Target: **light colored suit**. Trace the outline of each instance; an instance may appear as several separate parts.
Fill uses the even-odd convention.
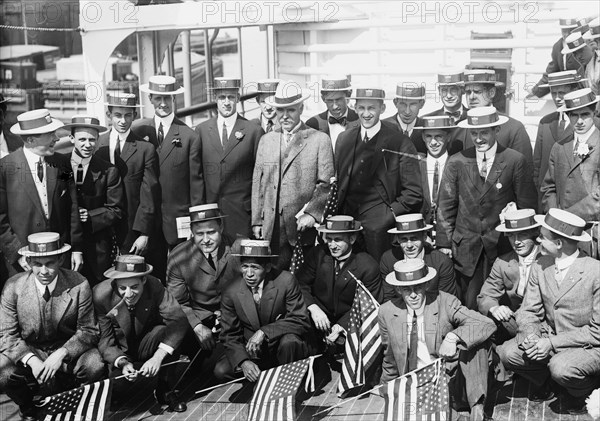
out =
[[[517,337],[507,342],[497,349],[505,367],[521,374],[535,384],[541,385],[549,375],[575,397],[586,396],[593,388],[600,371],[600,262],[580,254],[565,274],[560,284],[555,278],[555,261],[549,256],[543,256],[533,268],[521,307],[516,314],[518,329]],[[523,359],[523,351],[517,347],[531,334],[549,338],[553,348],[549,360],[534,362]]]
[[[600,130],[594,126],[594,131],[587,141],[590,152],[583,160],[579,157],[574,155],[574,136],[565,142],[554,144],[550,154],[548,169],[541,188],[543,196],[542,202],[545,212],[550,208],[560,208],[575,214],[586,221],[600,221]]]
[[[252,226],[262,225],[264,239],[271,240],[277,212],[280,216],[280,224],[291,244],[295,243],[297,233],[295,215],[306,205],[304,213],[311,215],[317,222],[321,222],[330,186],[330,180],[334,173],[333,151],[329,137],[325,134],[309,127],[302,123],[299,130],[294,134],[287,147],[283,146],[284,142],[281,130],[273,131],[264,135],[260,140],[254,170],[252,188]]]

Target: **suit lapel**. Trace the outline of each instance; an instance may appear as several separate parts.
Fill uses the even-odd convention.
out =
[[[60,169],[55,166],[51,166],[46,163],[46,183],[48,203],[48,214],[51,219],[53,207],[53,200],[56,188],[56,184],[58,180],[58,177],[60,173]]]
[[[464,168],[466,173],[468,177],[471,181],[472,186],[476,189],[479,194],[481,194],[484,184],[479,173],[477,164],[476,153],[473,148],[469,148],[464,155],[465,159],[465,163]],[[472,153],[473,156],[471,156],[471,151]]]
[[[128,310],[124,300],[113,290],[112,298],[111,303],[112,309],[106,315],[112,315],[117,322],[123,332],[124,338],[128,338],[131,331],[129,310]]]
[[[347,262],[343,266],[338,276],[334,281],[333,289],[335,302],[336,311],[341,293],[348,285],[350,283],[351,277],[347,272],[349,271],[353,273],[356,272],[355,255],[351,254]],[[332,265],[335,274],[335,263],[332,258]]]
[[[425,340],[429,354],[437,352],[437,343],[436,345],[439,325],[438,327],[438,322],[439,304],[437,299],[433,299],[433,301],[429,303],[427,301],[432,300],[428,295],[426,298],[426,302],[424,309],[424,324],[423,328],[425,329]],[[436,333],[434,334],[431,333],[432,329]]]
[[[42,325],[39,293],[36,284],[35,276],[31,273],[23,280],[24,284],[23,290],[21,294],[21,299],[27,303],[39,303],[36,305],[27,305],[19,308],[19,319],[25,321],[31,328],[37,336],[43,327]]]
[[[427,162],[427,158],[419,160],[420,169],[421,173],[421,182],[423,190],[423,199],[425,204],[429,209],[431,206],[431,193],[430,188],[428,183]],[[441,180],[441,174],[440,176],[440,182]]]
[[[15,152],[20,160],[21,161],[17,161],[17,174],[23,174],[25,175],[21,178],[24,182],[23,187],[29,196],[32,202],[38,210],[45,219],[45,214],[42,207],[41,201],[37,192],[33,178],[34,175],[30,173],[30,169],[22,149]]]
[[[240,132],[244,134],[243,130],[245,126],[242,121],[240,116],[238,115],[235,123],[232,129],[229,134],[227,142],[222,152],[221,160],[225,159],[229,153],[242,141],[236,137],[235,133]]]
[[[69,306],[72,300],[70,293],[70,289],[61,270],[58,276],[57,283],[56,287],[53,293],[53,296],[57,297],[52,308],[53,316],[52,316],[54,321],[59,322],[63,317],[65,312]]]
[[[571,265],[565,274],[560,284],[556,298],[555,303],[557,302],[566,294],[578,283],[583,279],[584,271],[584,265],[581,258],[582,257],[578,257],[575,262]]]
[[[483,194],[485,194],[494,186],[501,175],[506,166],[504,159],[504,155],[502,151],[496,153],[493,164],[491,168],[488,176],[486,180],[484,189]]]
[[[272,319],[272,314],[278,293],[277,289],[274,285],[274,281],[272,280],[265,279],[262,295],[260,303],[260,319],[268,324]]]
[[[329,131],[329,126],[328,122],[327,111],[323,113],[319,114],[320,119],[319,117],[317,120],[319,124],[319,128],[320,130],[328,135],[330,134]]]
[[[220,276],[227,264],[229,259],[230,253],[230,248],[221,243],[220,249],[217,255],[220,256],[217,260],[216,265],[216,269],[215,278],[218,280]]]
[[[150,314],[150,310],[152,302],[152,298],[150,289],[145,289],[142,296],[136,304],[135,307],[135,328],[136,336],[139,336],[143,332],[148,320]]]
[[[169,130],[165,136],[163,140],[163,144],[159,149],[159,162],[161,166],[172,152],[176,146],[173,140],[179,138],[179,125],[177,119],[174,119]]]
[[[557,300],[559,293],[559,286],[555,276],[555,265],[551,265],[544,269],[545,282],[549,289],[555,301]]]
[[[193,255],[199,268],[206,273],[214,276],[216,273],[215,269],[212,268],[208,262],[203,252],[195,245],[192,246],[195,248]]]
[[[209,135],[208,141],[212,148],[217,152],[219,156],[223,153],[223,147],[221,141],[221,134],[217,125],[217,118],[215,117],[209,121],[208,127]]]
[[[256,330],[260,329],[260,324],[256,306],[253,299],[252,294],[250,290],[242,279],[238,293],[238,297],[240,304],[250,323],[253,329]]]
[[[133,132],[130,132],[129,136],[127,138],[124,146],[123,147],[120,157],[124,162],[127,162],[137,150],[137,142],[134,137]]]
[[[293,135],[292,139],[285,152],[281,170],[282,177],[283,176],[293,161],[300,152],[304,149],[306,145],[307,132],[307,128],[302,122],[300,129]]]

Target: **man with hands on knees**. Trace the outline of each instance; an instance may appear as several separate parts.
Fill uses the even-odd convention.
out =
[[[179,304],[163,286],[159,280],[149,274],[154,268],[145,262],[144,257],[135,255],[122,255],[117,257],[114,265],[103,274],[107,279],[93,288],[94,304],[100,328],[100,336],[99,349],[108,365],[111,376],[124,374],[128,380],[135,381],[140,375],[147,378],[158,376],[158,381],[154,393],[158,404],[167,404],[171,411],[183,412],[188,408],[173,389],[177,381],[177,365],[172,365],[161,369],[161,365],[177,359],[180,345],[188,328],[187,320]],[[141,368],[136,369],[141,363]]]
[[[458,405],[462,401],[466,400],[471,411],[470,419],[479,421],[484,418],[483,409],[487,393],[488,377],[488,349],[486,342],[496,329],[493,321],[482,315],[461,305],[457,298],[444,292],[427,292],[426,284],[436,276],[436,270],[427,266],[422,259],[410,259],[396,262],[394,269],[385,280],[397,290],[398,297],[383,304],[379,309],[378,317],[384,351],[381,383],[385,383],[414,370],[421,368],[440,357],[446,360],[446,371],[450,379],[449,385],[454,404]],[[464,376],[464,391],[455,388],[457,376]]]
[[[26,257],[30,270],[13,276],[7,282],[3,290],[0,305],[0,390],[7,394],[19,407],[22,420],[35,420],[37,410],[33,404],[34,392],[29,385],[37,381],[50,394],[58,393],[82,383],[91,383],[100,379],[105,372],[101,356],[96,347],[98,343],[98,334],[92,303],[92,292],[86,279],[76,272],[61,268],[66,254],[72,247],[63,243],[58,233],[41,232],[28,236],[28,245],[19,249],[19,254]]]
[[[309,316],[296,280],[290,272],[282,271],[277,275],[272,269],[271,260],[277,256],[272,254],[268,241],[254,240],[241,240],[239,257],[241,262],[241,275],[229,285],[222,295],[221,305],[223,330],[221,336],[225,352],[216,365],[214,371],[215,377],[220,380],[234,379],[236,372],[242,371],[249,381],[257,381],[261,370],[303,359],[308,356],[308,347],[303,337],[308,333],[310,326]]]

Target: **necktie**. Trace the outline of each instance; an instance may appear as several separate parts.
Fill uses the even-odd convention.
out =
[[[344,116],[337,119],[335,117],[331,116],[328,119],[328,123],[331,124],[338,124],[342,126],[345,126],[346,124],[346,117]]]
[[[410,135],[408,131],[409,130],[403,130],[403,134],[408,137],[410,137]]]
[[[364,139],[363,137],[363,142],[366,143],[369,141],[369,138],[366,132],[365,131]]]
[[[460,119],[461,113],[460,111],[452,112],[450,112],[446,111],[446,115],[450,117],[453,121],[455,124],[456,122],[456,121]]]
[[[44,298],[45,302],[48,302],[51,297],[51,295],[48,287],[46,284],[45,290],[43,296],[43,300]]]
[[[252,289],[253,299],[256,305],[260,304],[260,300],[261,298],[259,292],[259,288],[257,287],[253,287]]]
[[[83,184],[83,172],[84,174],[83,167],[83,166],[80,162],[77,167],[76,180],[76,184],[79,185]]]
[[[158,130],[158,147],[160,148],[162,145],[164,138],[164,131],[162,122],[160,122]]]
[[[481,178],[485,181],[487,177],[487,159],[485,154],[484,154],[481,166],[480,174]]]
[[[222,132],[222,139],[221,137],[222,146],[224,147],[227,142],[228,138],[227,129],[225,122],[223,125]]]
[[[438,194],[439,186],[439,161],[436,160],[435,162],[433,178],[432,200],[432,203],[435,204],[437,203]]]
[[[207,258],[207,260],[209,264],[212,268],[216,270],[216,267],[213,259],[212,254],[209,254]]]
[[[412,328],[410,336],[409,348],[408,359],[408,367],[407,372],[409,372],[417,369],[418,357],[417,353],[418,341],[418,333],[417,316],[415,312],[413,312],[412,323]]]
[[[291,141],[292,135],[291,133],[286,132],[285,135],[286,146],[289,145],[290,141]]]
[[[37,163],[36,168],[37,172],[37,176],[40,182],[43,182],[44,176],[44,167],[43,169],[44,162],[42,157],[40,157],[38,162]]]
[[[266,133],[268,133],[272,131],[273,127],[273,123],[272,119],[269,119],[266,126]]]
[[[129,334],[127,338],[128,354],[133,356],[137,354],[137,350],[138,346],[137,341],[137,336],[135,326],[135,307],[128,308],[130,317],[130,330]]]
[[[561,133],[561,135],[563,131],[564,132],[566,125],[566,121],[562,117],[561,115],[559,123],[559,128]]]
[[[559,287],[562,281],[562,272],[560,268],[557,267],[559,266],[555,266],[555,279],[559,285]]]
[[[114,154],[114,164],[116,165],[117,163],[120,159],[121,150],[120,143],[120,137],[117,136],[117,139]]]
[[[573,150],[573,154],[576,158],[577,154],[577,151],[579,147],[580,143],[579,139],[577,137],[575,140],[575,145]]]
[[[342,267],[343,261],[336,260],[335,265],[335,278],[337,278],[340,272]]]

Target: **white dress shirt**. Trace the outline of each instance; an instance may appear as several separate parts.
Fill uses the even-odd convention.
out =
[[[555,261],[555,277],[560,287],[560,285],[564,278],[570,267],[576,260],[579,256],[579,252],[578,250],[569,256],[559,259],[558,257]]]
[[[262,297],[263,289],[264,285],[264,281],[260,281],[262,282],[256,287],[255,287],[258,295],[261,299]],[[251,291],[254,295],[254,288],[250,288]]]
[[[428,154],[426,159],[427,169],[427,176],[430,194],[431,194],[431,200],[433,200],[433,194],[434,196],[433,187],[433,182],[435,167],[435,163],[438,162],[439,168],[438,187],[438,191],[441,184],[443,172],[448,158],[448,154],[446,151],[441,157],[435,158]]]
[[[75,148],[72,152],[71,157],[71,165],[75,179],[76,181],[77,177],[77,171],[79,164],[82,164],[83,168],[83,176],[82,181],[85,180],[85,179],[91,158],[92,157],[84,158],[83,158],[75,152]]]
[[[519,281],[516,292],[518,296],[523,297],[533,264],[537,256],[539,247],[535,246],[529,255],[523,257],[518,255],[519,277]]]
[[[380,131],[381,127],[381,120],[380,119],[375,125],[368,129],[367,129],[362,126],[361,127],[361,139],[364,139],[365,133],[366,133],[369,140],[370,140]]]
[[[223,117],[219,114],[217,118],[217,124],[219,135],[222,143],[222,134],[223,124],[225,124],[227,132],[227,138],[229,139],[230,136],[237,119],[237,113],[234,113],[234,114],[226,118]]]
[[[481,175],[481,170],[482,168],[484,155],[486,159],[486,181],[489,176],[494,160],[497,149],[497,142],[495,142],[493,146],[484,153],[482,152],[476,151],[476,155],[478,170]]]
[[[577,148],[579,144],[587,143],[587,142],[591,136],[594,131],[595,127],[595,125],[591,125],[591,126],[587,132],[582,134],[578,133],[574,133],[574,152],[576,152],[576,148]]]
[[[410,123],[408,125],[404,123],[401,119],[399,115],[398,114],[397,119],[397,120],[403,133],[406,131],[408,132],[408,136],[411,136],[414,128],[416,124],[417,118],[416,118]]]
[[[334,124],[329,123],[329,117],[331,117],[331,113],[327,112],[327,120],[329,129],[329,133],[332,144],[333,149],[335,152],[335,147],[337,139],[339,135],[340,134],[345,131],[346,127],[339,124],[338,123]],[[342,116],[338,117],[341,118],[345,118],[347,119],[348,114],[348,110],[346,110],[346,113]]]
[[[294,134],[299,131],[301,124],[302,126],[302,121],[301,121],[290,131],[289,132],[282,128],[283,138],[286,142],[287,143],[291,142],[292,139]]]
[[[407,320],[408,328],[407,343],[409,348],[410,344],[410,336],[412,332],[412,319],[414,314],[416,313],[417,319],[418,335],[417,356],[418,360],[417,364],[417,368],[421,368],[431,363],[432,359],[425,340],[424,315],[425,299],[420,308],[416,310],[416,311],[408,307]]]
[[[2,158],[6,156],[10,153],[8,147],[8,145],[2,130],[0,126],[0,158]]]
[[[116,149],[118,142],[120,149],[120,153],[122,153],[126,140],[130,133],[131,129],[127,130],[128,131],[122,134],[113,129],[112,129],[110,133],[109,140],[109,155],[110,161],[113,165],[115,164],[114,159],[114,153]]]
[[[596,49],[593,54],[593,56],[586,66],[585,71],[585,76],[588,80],[589,86],[592,90],[595,95],[600,95],[600,49]],[[598,42],[598,40],[595,41]]]
[[[154,117],[154,121],[156,128],[156,135],[158,140],[158,133],[161,122],[163,126],[163,135],[165,139],[167,135],[173,122],[175,116],[173,112],[167,116],[163,117],[160,117],[156,115]]]
[[[44,163],[43,168],[44,177],[43,175],[43,181],[40,181],[37,175],[37,164],[40,160],[40,156],[32,152],[27,148],[24,147],[23,149],[25,157],[27,161],[30,171],[33,180],[39,197],[42,205],[42,208],[47,219],[49,219],[49,208],[48,201],[47,182],[47,168],[44,157],[41,157]]]

